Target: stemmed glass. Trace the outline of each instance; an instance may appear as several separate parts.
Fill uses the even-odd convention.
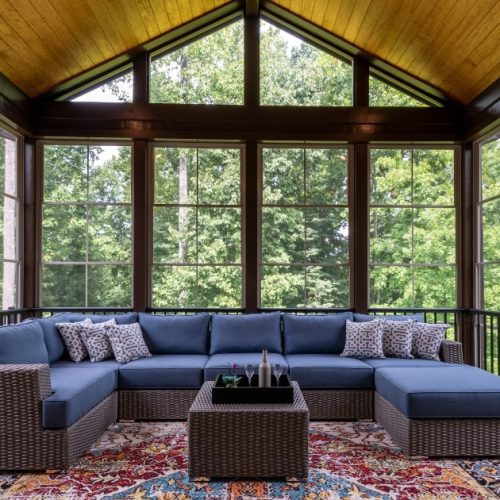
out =
[[[252,364],[245,364],[244,369],[245,367],[245,373],[247,377],[248,381],[248,385],[251,386],[251,381],[255,371],[255,366]]]
[[[276,377],[276,385],[279,386],[279,381],[281,376],[283,372],[283,366],[277,363],[272,365],[274,366],[272,367],[274,376]]]

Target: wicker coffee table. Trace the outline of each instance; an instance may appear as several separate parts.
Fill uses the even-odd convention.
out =
[[[188,472],[191,480],[206,480],[223,477],[246,477],[261,478],[276,477],[306,480],[308,475],[308,434],[309,412],[297,383],[292,381],[294,389],[294,402],[290,404],[212,404],[211,399],[212,382],[205,382],[188,412]]]

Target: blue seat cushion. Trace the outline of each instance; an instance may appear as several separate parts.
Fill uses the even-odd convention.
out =
[[[180,315],[158,315],[139,313],[139,322],[143,332],[145,341],[149,349],[152,354],[194,354],[207,355],[209,346],[209,329],[210,314]]]
[[[113,367],[94,364],[85,368],[69,366],[50,367],[50,374],[53,393],[42,402],[42,419],[43,427],[56,429],[68,427],[74,423],[100,402],[112,393],[117,387],[117,370]]]
[[[414,320],[418,322],[424,322],[424,315],[420,313],[411,315],[374,315],[358,313],[354,313],[354,322],[368,322],[374,319],[386,319],[392,321],[401,321]]]
[[[188,355],[164,354],[136,360],[120,366],[118,377],[118,385],[120,389],[159,389],[182,388],[200,388],[203,381],[203,371],[208,358],[206,355]]]
[[[457,366],[451,363],[447,363],[442,361],[430,360],[415,358],[410,359],[404,358],[387,358],[379,359],[369,358],[367,359],[363,359],[363,362],[371,366],[375,369],[383,368],[388,367],[399,367],[412,368],[417,367],[421,368],[434,367],[446,367]]]
[[[44,339],[44,333],[40,325],[32,320],[27,322],[8,326],[0,327],[0,364],[19,364],[48,363],[48,354]]]
[[[69,360],[62,359],[52,364],[50,368],[69,368],[67,367],[76,368],[80,368],[84,369],[97,367],[101,368],[104,367],[118,371],[118,367],[123,366],[114,359],[108,359],[101,361],[96,364],[96,362],[92,362],[88,359],[82,361],[77,363]]]
[[[350,311],[345,313],[321,315],[312,314],[308,315],[283,314],[284,344],[284,350],[285,354],[340,354],[344,348],[346,336],[346,320],[353,320],[353,315]]]
[[[228,365],[237,364],[236,373],[239,375],[245,375],[244,364],[252,364],[256,365],[256,369],[255,374],[258,374],[258,366],[260,363],[262,356],[261,352],[247,353],[236,352],[234,353],[217,354],[210,356],[210,357],[205,367],[205,381],[210,381],[215,380],[216,376],[219,374],[227,372]],[[280,353],[269,353],[269,360],[270,364],[279,364],[284,367],[283,374],[288,373],[288,365],[286,359]]]
[[[212,321],[211,344],[210,354],[231,353],[254,353],[261,352],[265,347],[269,352],[282,353],[281,328],[281,312],[274,312],[272,313],[233,315],[217,314],[212,316]]]
[[[407,417],[416,419],[461,418],[500,418],[500,377],[489,373],[483,370],[466,365],[455,365],[448,367],[437,367],[424,370],[420,367],[410,368],[380,368],[375,371],[375,387],[377,392],[392,404]]]
[[[291,379],[298,382],[301,388],[306,389],[326,388],[337,389],[373,389],[373,368],[366,364],[362,361],[354,358],[346,358],[336,355],[314,354],[298,354],[285,356],[289,366]]]

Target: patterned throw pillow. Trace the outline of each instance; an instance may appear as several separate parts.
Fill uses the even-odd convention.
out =
[[[382,322],[377,319],[372,321],[363,323],[356,323],[346,319],[346,342],[344,350],[341,354],[342,357],[369,358],[385,358],[382,343],[383,333]]]
[[[107,326],[106,329],[106,333],[109,338],[115,358],[120,363],[126,363],[133,360],[146,357],[152,357],[144,341],[143,334],[139,323],[132,323],[134,324]]]
[[[113,356],[112,348],[108,337],[106,334],[106,327],[111,326],[116,324],[115,320],[113,319],[100,323],[86,325],[82,325],[80,334],[89,354],[91,362],[96,362],[104,360]]]
[[[75,362],[80,362],[88,357],[88,352],[81,336],[82,325],[91,325],[92,321],[87,317],[84,321],[76,322],[72,322],[56,323],[56,326],[60,333],[71,360]]]
[[[412,351],[412,340],[414,324],[414,320],[402,321],[392,321],[383,319],[385,320],[381,320],[383,329],[383,352],[386,357],[403,358],[413,358]]]
[[[413,330],[412,351],[413,356],[424,359],[435,360],[439,360],[439,353],[441,344],[445,337],[446,331],[450,326],[447,324],[436,324],[416,323]]]

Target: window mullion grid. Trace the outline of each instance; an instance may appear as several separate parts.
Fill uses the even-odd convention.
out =
[[[412,274],[412,306],[415,307],[415,288],[416,290],[415,281],[416,270],[415,251],[415,211],[416,209],[414,203],[414,150],[412,147],[411,152],[411,179],[410,192],[411,214],[412,214],[411,221],[411,252]]]
[[[303,158],[303,190],[304,204],[303,208],[304,238],[304,298],[304,304],[306,308],[308,304],[307,281],[307,221],[307,205],[308,201],[307,190],[307,179],[306,156],[306,150],[304,147],[302,156]]]
[[[89,277],[89,258],[90,240],[89,213],[89,208],[88,204],[90,199],[90,145],[87,145],[87,158],[86,181],[86,201],[85,208],[86,238],[85,261],[85,307],[88,307],[88,293],[89,289],[88,285]]]
[[[195,252],[196,257],[195,262],[196,263],[195,270],[195,301],[196,307],[199,307],[200,302],[199,283],[199,273],[200,269],[199,254],[199,211],[200,207],[199,194],[199,148],[196,148],[196,197],[195,220],[195,229],[196,237]]]

